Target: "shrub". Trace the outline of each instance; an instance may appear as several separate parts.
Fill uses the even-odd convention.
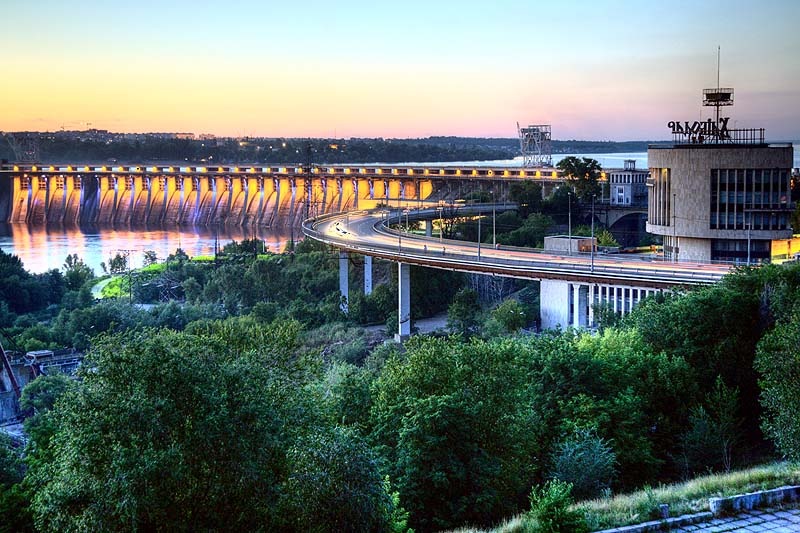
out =
[[[581,499],[596,497],[609,487],[615,475],[616,455],[605,439],[599,437],[593,429],[576,429],[573,433],[558,443],[552,457],[553,466],[551,473],[552,478],[571,484],[575,497]]]
[[[551,480],[541,487],[537,486],[532,489],[530,496],[531,509],[530,514],[536,523],[534,532],[551,533],[583,533],[589,530],[585,519],[581,511],[569,508],[573,502],[571,495],[572,484],[557,480]]]
[[[800,410],[800,395],[798,395],[798,383],[800,383],[800,324],[800,315],[796,314],[789,322],[778,326],[760,341],[754,365],[760,374],[759,384],[762,390],[761,403],[765,411],[763,423],[763,427],[767,434],[774,439],[778,449],[790,460],[800,460],[800,419],[797,415]]]

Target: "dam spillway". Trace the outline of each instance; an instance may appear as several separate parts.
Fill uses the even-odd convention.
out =
[[[210,226],[219,225],[276,227],[299,226],[305,218],[344,210],[372,208],[380,204],[402,204],[460,197],[476,190],[499,188],[502,196],[506,183],[523,180],[535,180],[544,183],[545,191],[563,183],[564,179],[555,169],[429,166],[287,167],[224,166],[204,167],[129,165],[124,166],[4,164],[0,166],[0,220],[11,223],[25,223],[33,225],[159,226]]]

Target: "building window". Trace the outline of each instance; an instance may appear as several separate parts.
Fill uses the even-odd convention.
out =
[[[748,244],[749,246],[749,255],[751,263],[760,263],[769,259],[771,254],[771,241],[767,240],[745,239],[714,239],[711,243],[711,260],[716,261],[724,261],[736,263],[746,263],[748,256]]]
[[[712,169],[710,177],[710,205],[709,228],[714,229],[743,230],[749,227],[767,230],[787,230],[785,211],[789,206],[788,197],[789,177],[786,170],[737,169]]]

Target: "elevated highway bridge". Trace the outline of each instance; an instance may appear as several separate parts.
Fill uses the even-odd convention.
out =
[[[570,254],[549,252],[542,250],[489,245],[415,235],[392,229],[389,225],[405,220],[433,220],[439,215],[436,209],[399,210],[377,209],[327,215],[304,221],[303,231],[307,236],[340,248],[340,286],[343,296],[348,297],[347,253],[352,252],[399,263],[399,304],[400,328],[398,334],[401,338],[410,333],[410,311],[409,264],[466,272],[505,276],[541,281],[541,318],[543,327],[591,327],[595,326],[594,305],[606,306],[621,314],[629,312],[641,299],[656,292],[686,286],[717,283],[730,270],[731,264],[667,262],[660,258],[615,254],[580,253]],[[506,204],[490,205],[463,206],[461,215],[488,213],[506,208]],[[371,273],[365,273],[365,280],[371,279]],[[371,292],[371,283],[364,291]],[[371,259],[366,262],[371,269]]]

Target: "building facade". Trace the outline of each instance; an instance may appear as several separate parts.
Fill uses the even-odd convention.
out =
[[[665,256],[674,260],[689,261],[728,261],[737,263],[762,262],[770,258],[772,241],[776,239],[790,239],[792,235],[790,222],[792,209],[790,182],[793,153],[792,144],[765,144],[762,131],[762,137],[740,142],[731,137],[719,136],[724,142],[701,142],[696,141],[649,147],[648,212],[647,232],[663,236]]]
[[[626,160],[624,163],[624,169],[611,169],[605,172],[609,184],[610,204],[617,206],[635,206],[639,205],[643,206],[647,204],[647,187],[646,185],[649,174],[647,170],[636,169],[636,160]]]

